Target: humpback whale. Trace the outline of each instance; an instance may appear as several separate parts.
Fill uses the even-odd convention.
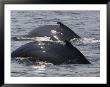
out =
[[[78,35],[68,27],[62,23],[61,22],[57,22],[57,25],[47,25],[41,26],[33,30],[26,35],[15,37],[11,38],[15,40],[15,41],[26,40],[30,40],[26,38],[40,37],[44,37],[45,36],[50,37],[50,39],[56,41],[60,40],[61,41],[68,40],[69,41],[74,38],[80,38],[80,36]]]
[[[57,42],[41,41],[43,42],[31,42],[21,46],[21,47],[12,52],[11,56],[13,57],[11,58],[18,57],[31,57],[31,61],[33,57],[34,62],[35,61],[42,61],[52,63],[56,65],[63,64],[88,64],[90,63],[80,51],[72,45],[69,41],[65,40],[65,41],[61,43]]]
[[[26,35],[12,38],[16,41],[31,40],[35,40],[33,41],[28,43],[21,46],[11,53],[12,58],[20,57],[24,57],[29,58],[30,56],[30,60],[33,61],[43,61],[55,64],[55,65],[62,64],[90,64],[90,63],[80,51],[75,47],[71,44],[70,40],[76,38],[82,38],[78,35],[68,27],[62,23],[61,22],[57,22],[57,25],[47,25],[41,26],[33,30]]]

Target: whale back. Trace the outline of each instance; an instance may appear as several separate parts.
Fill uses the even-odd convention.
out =
[[[62,44],[58,43],[48,42],[31,42],[24,45],[12,52],[11,56],[14,57],[32,57],[36,58],[36,60],[44,61],[49,62],[50,62],[57,65],[58,64],[64,64],[62,63],[69,64],[89,64],[89,62],[85,57],[78,49],[71,45],[71,42],[70,44],[67,40],[66,42]]]
[[[72,30],[68,27],[62,23],[61,22],[57,22],[57,25],[47,25],[41,26],[33,30],[26,35],[24,35],[17,37],[13,37],[12,39],[16,41],[19,40],[23,41],[24,40],[30,40],[28,39],[27,39],[26,38],[43,37],[46,37],[44,36],[49,37],[50,37],[50,39],[54,41],[59,41],[57,40],[63,41],[68,40],[69,41],[74,38],[80,38],[80,36],[79,36]],[[23,40],[22,37],[24,38],[26,39],[24,39]],[[21,38],[22,39],[19,39],[17,38]]]
[[[28,34],[28,36],[32,37],[36,37],[36,36],[40,37],[44,37],[45,36],[49,37],[53,40],[59,40],[63,41],[66,40],[70,41],[70,39],[76,38],[80,38],[80,36],[79,36],[73,31],[68,27],[66,25],[57,23],[60,25],[49,25],[41,26],[35,29]]]

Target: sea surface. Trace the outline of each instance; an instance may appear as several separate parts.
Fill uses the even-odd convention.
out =
[[[12,10],[11,13],[11,37],[19,36],[21,35],[25,35],[32,30],[40,26],[44,25],[48,25],[52,24],[52,25],[56,24],[57,21],[61,21],[62,22],[80,36],[83,38],[73,43],[72,43],[76,48],[80,50],[91,63],[92,64],[67,64],[55,65],[48,63],[49,64],[33,65],[27,65],[23,62],[16,61],[12,60],[11,63],[11,76],[14,77],[100,77],[100,11],[96,10],[98,11],[93,10],[91,11],[78,11],[74,10],[66,11],[43,11],[32,10],[28,11],[24,10]],[[11,40],[11,53],[22,45],[27,43],[30,41],[15,41]]]

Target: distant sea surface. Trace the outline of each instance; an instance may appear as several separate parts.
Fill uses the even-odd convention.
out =
[[[36,65],[31,65],[27,66],[26,64],[17,62],[18,61],[11,61],[11,76],[14,77],[99,77],[100,75],[100,11],[59,11],[40,11],[34,10],[30,11],[16,10],[12,10],[11,13],[11,35],[12,37],[16,36],[25,35],[32,30],[40,26],[45,25],[56,24],[56,21],[60,20],[62,22],[80,36],[83,38],[79,41],[81,42],[73,43],[72,43],[76,48],[80,50],[91,63],[92,64],[66,64],[56,65],[50,64],[38,66]],[[20,46],[29,42],[30,41],[13,41],[12,39],[11,44],[11,52],[15,50],[20,47]]]

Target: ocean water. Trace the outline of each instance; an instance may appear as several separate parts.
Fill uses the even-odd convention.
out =
[[[55,65],[48,63],[49,64],[33,65],[26,65],[23,61],[23,63],[16,61],[12,60],[11,63],[11,76],[14,77],[99,77],[100,75],[100,11],[77,11],[73,10],[69,11],[38,11],[32,10],[28,11],[12,10],[11,13],[11,37],[19,36],[21,35],[25,35],[32,30],[40,26],[45,25],[56,24],[56,20],[57,22],[58,20],[62,22],[70,28],[76,33],[83,38],[81,40],[72,43],[76,48],[80,50],[91,63],[92,64],[67,64]],[[15,41],[11,40],[11,52],[15,50],[20,47],[20,46],[29,42],[30,41]]]

